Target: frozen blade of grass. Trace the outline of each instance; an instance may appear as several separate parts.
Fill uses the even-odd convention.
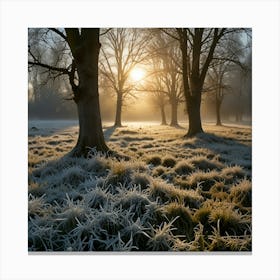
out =
[[[172,202],[162,207],[162,211],[166,217],[170,220],[175,218],[175,220],[173,220],[173,224],[176,229],[177,230],[174,231],[176,235],[186,236],[187,240],[191,240],[194,226],[193,221],[192,214],[189,208],[186,207],[182,204],[176,202]]]
[[[84,195],[84,201],[87,206],[91,208],[95,208],[104,207],[106,203],[107,204],[109,200],[113,200],[112,199],[111,195],[108,190],[105,189],[105,190],[99,187],[95,187],[97,188],[92,189],[85,194]]]
[[[147,243],[149,249],[153,250],[154,251],[169,251],[173,249],[174,238],[175,238],[172,232],[173,231],[177,229],[173,227],[173,225],[174,221],[178,218],[176,217],[171,221],[167,223],[167,222],[162,223],[161,225],[156,228],[152,228],[152,232],[148,235],[149,239]]]
[[[60,232],[59,230],[55,229],[53,225],[49,224],[50,225],[41,225],[40,223],[40,219],[37,217],[33,218],[30,218],[29,222],[32,224],[32,227],[29,226],[29,244],[32,239],[32,244],[31,248],[34,248],[31,250],[40,251],[53,251],[55,247],[59,247],[60,240],[56,238]]]
[[[133,245],[133,238],[131,233],[130,238],[127,242],[124,242],[121,237],[120,232],[118,232],[118,236],[109,241],[107,245],[106,246],[106,250],[110,249],[113,251],[128,251],[137,250],[138,248],[138,247]]]
[[[45,215],[43,214],[47,211],[45,209],[46,205],[44,199],[45,195],[44,195],[40,197],[35,197],[31,194],[29,194],[28,203],[28,214],[29,216],[40,215]]]
[[[180,251],[205,251],[208,246],[208,244],[206,241],[204,237],[203,230],[204,230],[203,225],[199,223],[194,229],[194,240],[193,240],[189,242],[179,240],[181,239],[176,239],[174,246],[174,249]]]
[[[220,228],[219,221],[217,223],[217,228],[213,228],[213,234],[208,237],[208,239],[212,242],[209,246],[209,250],[212,251],[226,251],[230,250],[235,251],[246,251],[251,250],[251,245],[252,239],[251,235],[247,235],[247,234],[236,236],[237,235],[231,236],[226,233],[226,235],[222,236],[220,232]]]

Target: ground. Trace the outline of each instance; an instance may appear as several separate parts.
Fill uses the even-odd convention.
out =
[[[120,160],[97,153],[93,150],[87,159],[70,158],[66,155],[76,143],[78,132],[77,123],[53,121],[47,122],[30,121],[28,145],[29,151],[28,174],[28,235],[29,251],[188,251],[251,251],[251,221],[252,217],[251,198],[251,127],[230,125],[218,127],[212,124],[203,124],[206,133],[189,139],[185,139],[186,128],[178,128],[157,125],[153,123],[130,123],[123,127],[115,129],[108,124],[104,125],[104,132],[108,145],[111,149],[129,157],[129,160]]]

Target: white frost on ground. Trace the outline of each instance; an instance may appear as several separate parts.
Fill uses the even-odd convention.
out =
[[[29,160],[28,164],[29,176],[29,207],[28,211],[29,227],[29,251],[36,251],[129,251],[133,250],[148,251],[152,250],[177,251],[228,251],[251,250],[251,127],[245,126],[235,127],[231,125],[220,127],[210,124],[203,125],[206,133],[190,139],[182,138],[187,129],[162,126],[151,123],[129,123],[123,127],[114,129],[108,122],[104,126],[104,135],[110,148],[131,157],[129,161],[119,160],[94,153],[87,159],[75,159],[65,156],[76,143],[78,132],[77,121],[30,121],[28,126],[29,136]]]

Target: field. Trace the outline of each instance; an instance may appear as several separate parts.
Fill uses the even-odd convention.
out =
[[[104,125],[104,133],[108,146],[113,150],[130,158],[120,160],[97,153],[93,150],[87,159],[67,157],[67,154],[76,143],[78,128],[76,123],[68,122],[29,122],[28,159],[28,251],[251,251],[252,190],[251,181],[251,126],[219,126],[204,124],[205,133],[189,139],[183,137],[186,132],[186,128],[176,128],[168,126],[161,126],[151,123],[132,123],[120,128]]]

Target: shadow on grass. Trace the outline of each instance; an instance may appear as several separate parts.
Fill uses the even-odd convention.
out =
[[[252,148],[250,143],[244,144],[242,139],[235,138],[231,136],[220,136],[213,133],[205,133],[200,133],[193,137],[189,138],[184,137],[185,141],[186,142],[182,145],[186,148],[194,149],[205,148],[209,150],[213,155],[218,156],[220,161],[230,165],[239,165],[245,168],[249,171],[251,171],[252,159]]]
[[[110,127],[106,127],[103,131],[104,136],[105,140],[105,141],[109,141],[110,139],[110,138],[116,129],[116,126],[108,126]]]

